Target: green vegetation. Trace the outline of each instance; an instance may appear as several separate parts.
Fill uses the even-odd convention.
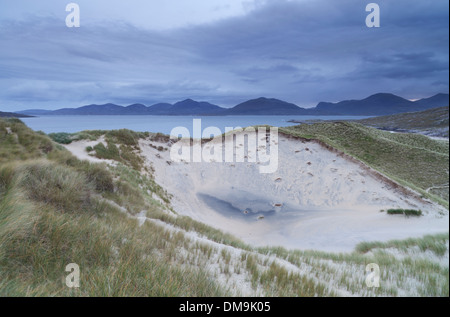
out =
[[[418,210],[406,209],[389,209],[388,211],[387,209],[387,214],[392,215],[404,215],[408,217],[411,216],[421,216],[423,215],[422,211]]]
[[[184,230],[188,232],[196,232],[202,235],[210,240],[218,243],[235,247],[244,250],[253,250],[253,248],[230,234],[224,233],[217,229],[211,227],[205,224],[192,219],[192,218],[185,216],[179,216],[175,217],[171,215],[161,213],[157,214],[150,214],[147,211],[147,215],[149,215],[153,218],[175,226]]]
[[[113,143],[107,145],[109,146],[106,146],[102,143],[100,143],[93,147],[93,148],[96,152],[96,157],[102,159],[116,160],[120,160],[120,152],[116,145]]]
[[[48,135],[54,142],[62,144],[70,144],[73,142],[83,140],[87,140],[94,141],[96,140],[101,136],[108,132],[106,131],[98,130],[92,131],[88,130],[83,132],[75,133],[67,133],[63,132],[59,133],[52,133]]]
[[[245,269],[250,273],[252,286],[255,290],[257,287],[262,288],[267,296],[278,297],[285,296],[313,297],[318,296],[322,297],[327,296],[337,296],[334,292],[328,289],[323,283],[316,281],[312,278],[298,273],[291,272],[279,264],[275,260],[268,264],[266,259],[265,264],[258,255],[247,253],[243,253],[242,257],[242,261],[245,261]]]
[[[319,140],[361,161],[402,185],[410,188],[448,208],[449,202],[448,177],[449,173],[449,142],[432,140],[425,136],[414,134],[395,134],[364,126],[358,123],[342,122],[325,122],[327,123],[304,124],[297,126],[280,129],[280,132],[302,138]]]
[[[202,269],[184,268],[163,258],[150,255],[164,250],[168,244],[175,243],[171,238],[170,233],[148,223],[141,227],[107,204],[97,201],[88,208],[76,214],[59,212],[50,204],[42,206],[21,197],[16,186],[2,196],[0,227],[0,270],[2,277],[0,284],[0,296],[192,296],[222,296],[226,294]],[[81,271],[81,289],[68,289],[62,281],[65,276],[64,267],[71,262],[79,264]]]
[[[98,140],[101,136],[105,136],[106,139],[110,139],[116,143],[134,146],[138,145],[139,138],[147,138],[151,137],[159,139],[162,139],[166,136],[162,134],[153,134],[146,132],[137,132],[125,129],[121,129],[119,130],[88,130],[76,133],[52,133],[48,135],[52,140],[58,143],[63,144],[69,144],[75,141],[85,140],[94,141]]]
[[[96,141],[101,137],[104,137],[106,145],[101,142],[93,147],[89,146],[85,149],[89,153],[94,152],[93,155],[98,158],[101,159],[113,160],[129,166],[136,170],[140,171],[144,167],[142,158],[139,154],[139,139],[151,137],[151,133],[140,133],[125,129],[108,131],[98,130],[90,130],[77,133],[53,133],[48,135],[54,141],[61,144],[70,144],[75,141],[83,140]],[[161,136],[155,135],[159,138]]]
[[[1,142],[0,151],[0,164],[11,162],[15,160],[23,160],[39,158],[50,152],[54,149],[54,143],[47,137],[34,132],[26,127],[19,119],[0,119],[0,138]]]
[[[160,226],[147,222],[141,226],[102,197],[112,193],[117,183],[106,167],[79,161],[66,151],[54,145],[47,137],[35,134],[18,120],[1,120],[0,147],[5,154],[14,149],[16,158],[0,165],[0,275],[0,296],[218,296],[227,295],[227,291],[220,286],[202,269],[191,266],[182,266],[172,259],[156,256],[167,249],[172,250],[185,245],[185,238],[173,239],[171,233]],[[66,273],[63,268],[70,263],[77,263],[81,269],[81,289],[68,289],[63,282]],[[25,142],[24,136],[29,136],[34,142]],[[7,126],[14,134],[6,134]],[[40,145],[52,145],[43,149]]]
[[[447,244],[449,239],[449,234],[428,235],[420,239],[416,238],[412,238],[404,240],[393,240],[385,243],[381,242],[365,242],[361,243],[356,247],[356,251],[360,253],[366,253],[374,249],[383,249],[394,248],[406,252],[410,248],[417,246],[422,253],[428,250],[432,252],[437,256],[443,256],[447,250],[446,242]]]
[[[435,136],[446,137],[448,138],[449,134],[449,107],[441,107],[419,112],[406,113],[370,118],[357,121],[365,125],[390,130],[409,130],[431,135]]]
[[[75,135],[74,134],[64,133],[53,133],[48,135],[54,141],[61,144],[68,144],[72,143],[75,139]]]
[[[257,249],[260,253],[270,255],[289,262],[305,271],[309,270],[317,279],[329,282],[334,289],[362,296],[404,296],[408,294],[416,296],[449,296],[449,272],[448,261],[444,256],[448,253],[449,233],[445,234],[431,235],[420,238],[401,240],[394,240],[386,242],[368,242],[360,243],[352,253],[331,253],[316,251],[287,250],[281,247],[273,248],[269,247]],[[381,274],[380,279],[381,283],[380,288],[364,288],[365,278],[364,270],[369,263],[375,263],[380,266]],[[416,285],[411,285],[411,281],[415,281]]]

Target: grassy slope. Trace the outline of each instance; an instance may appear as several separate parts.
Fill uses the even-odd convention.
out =
[[[113,190],[117,186],[111,173],[103,166],[81,162],[44,136],[36,134],[16,120],[0,121],[0,146],[1,150],[0,181],[0,296],[28,295],[49,296],[184,296],[220,296],[228,293],[201,269],[182,266],[171,260],[169,252],[165,252],[163,257],[152,256],[162,250],[172,250],[185,244],[181,236],[177,240],[164,228],[147,223],[140,227],[116,207],[101,198],[110,195],[117,199],[128,203],[133,199],[138,199],[142,206],[156,213],[162,212],[157,203],[151,204],[145,201],[137,188],[130,185],[127,189]],[[63,282],[65,265],[76,262],[82,270],[81,288],[77,290],[68,289]],[[6,126],[11,127],[12,133],[7,133]]]
[[[170,197],[155,184],[150,173],[133,169],[126,159],[115,167],[81,162],[47,137],[33,132],[17,120],[0,120],[0,296],[215,296],[238,294],[244,283],[250,283],[255,295],[282,296],[385,295],[448,296],[449,275],[448,264],[441,265],[443,255],[448,257],[448,234],[388,243],[366,243],[350,254],[332,254],[310,251],[289,251],[282,248],[253,248],[231,236],[186,217],[178,216],[170,210],[170,205],[153,199],[153,195],[163,196],[170,201]],[[369,289],[364,285],[365,267],[368,263],[379,263],[382,273],[382,286],[377,289]],[[69,290],[63,282],[66,275],[65,266],[73,262],[79,264],[81,271],[81,288]],[[138,221],[129,216],[145,210],[150,220],[139,226]],[[113,132],[120,147],[128,142],[120,139],[130,133]],[[391,254],[392,249],[401,254],[400,260]],[[238,279],[234,286],[228,282]]]
[[[279,129],[281,132],[300,137],[320,140],[356,158],[394,180],[421,193],[422,195],[442,204],[448,208],[449,196],[448,186],[449,178],[449,142],[432,140],[425,136],[414,134],[394,134],[367,127],[356,123],[338,122],[336,123],[318,123],[309,125],[305,124],[297,126]]]
[[[401,129],[402,130],[413,130],[423,132],[432,135],[447,137],[449,136],[449,107],[441,107],[419,112],[396,114],[397,115],[384,116],[359,120],[358,122],[369,126],[391,130]]]

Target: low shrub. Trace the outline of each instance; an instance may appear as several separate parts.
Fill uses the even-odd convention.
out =
[[[103,143],[99,143],[93,148],[96,152],[96,157],[102,159],[109,159],[113,160],[120,161],[120,154],[119,150],[115,144],[113,143],[109,143],[106,147]]]
[[[130,146],[134,146],[138,145],[138,141],[140,137],[139,134],[133,131],[125,129],[119,129],[121,130],[116,130],[108,131],[106,135],[107,138],[111,138],[118,143]]]
[[[48,135],[51,139],[57,143],[64,144],[68,144],[72,143],[73,139],[72,134],[66,133],[52,133]]]
[[[419,210],[405,209],[389,209],[388,211],[387,209],[387,214],[392,215],[397,215],[399,214],[407,216],[407,217],[412,216],[422,216],[423,212]]]

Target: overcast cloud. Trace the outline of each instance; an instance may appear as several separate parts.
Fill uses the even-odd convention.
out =
[[[188,98],[209,101],[222,106],[232,106],[248,99],[262,96],[278,98],[306,107],[313,106],[321,101],[363,98],[377,92],[391,92],[410,99],[427,97],[440,92],[448,93],[449,59],[448,0],[427,1],[387,0],[377,1],[381,9],[381,28],[367,28],[365,6],[372,1],[352,0],[243,1],[239,0],[99,1],[77,1],[81,10],[81,28],[69,28],[65,27],[65,1],[0,0],[0,110],[9,111],[37,108],[52,109],[81,106],[86,104],[112,102],[124,105],[139,102],[149,105],[159,102],[174,102]]]

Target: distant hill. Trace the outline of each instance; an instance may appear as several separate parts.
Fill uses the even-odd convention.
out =
[[[425,98],[414,102],[415,105],[420,107],[424,109],[430,109],[440,107],[449,106],[449,94],[441,94],[443,93],[435,95],[429,98]]]
[[[438,94],[429,98],[422,99],[414,102],[389,93],[379,93],[360,100],[347,100],[336,103],[321,102],[314,108],[305,109],[293,104],[277,99],[263,97],[246,101],[231,108],[223,108],[207,102],[201,102],[190,99],[183,100],[174,104],[160,103],[150,106],[142,104],[133,104],[125,107],[110,103],[102,105],[89,105],[78,108],[66,108],[53,111],[43,110],[24,110],[17,113],[28,115],[139,115],[215,115],[219,116],[224,115],[347,115],[378,116],[409,112],[420,111],[449,105],[449,94]]]
[[[168,113],[173,105],[168,103],[159,103],[148,107],[149,114],[150,113],[154,115],[162,115]]]
[[[207,102],[198,102],[191,99],[186,99],[186,100],[176,103],[170,108],[168,114],[173,115],[198,115],[202,114],[207,115],[214,114],[218,114],[222,113],[225,109]]]
[[[300,115],[305,113],[305,109],[301,108],[294,104],[283,101],[276,99],[270,99],[262,97],[261,98],[250,100],[242,103],[230,109],[225,111],[224,114],[229,115]]]
[[[45,115],[207,115],[219,113],[225,110],[225,109],[207,102],[198,102],[191,99],[187,99],[173,105],[168,103],[160,103],[148,107],[142,104],[133,104],[125,107],[111,103],[100,105],[93,104],[77,108],[64,108],[53,111],[41,110],[29,110],[21,111],[22,114]]]
[[[30,110],[25,110],[14,112],[16,113],[24,115],[37,116],[47,115],[52,113],[54,111],[49,110],[39,109],[28,109]]]
[[[15,118],[24,118],[33,117],[31,116],[17,113],[5,112],[1,112],[0,110],[0,117]]]
[[[66,108],[53,111],[50,115],[122,115],[125,111],[125,107],[120,106],[113,104],[109,103],[102,105],[89,105],[78,108]]]
[[[432,136],[449,137],[449,107],[444,107],[434,108],[419,112],[413,112],[370,118],[357,121],[365,125],[391,131],[408,132],[413,132],[420,133]]]
[[[318,104],[316,108],[312,109],[311,113],[321,114],[338,115],[388,115],[407,112],[420,111],[436,107],[449,106],[449,94],[439,94],[429,98],[423,99],[413,102],[392,94],[379,93],[362,100],[352,100],[342,101],[338,103],[328,103],[322,102]]]
[[[122,109],[124,114],[125,113],[129,115],[139,115],[143,113],[144,112],[148,112],[148,107],[142,104],[134,104],[128,106],[123,109]]]

